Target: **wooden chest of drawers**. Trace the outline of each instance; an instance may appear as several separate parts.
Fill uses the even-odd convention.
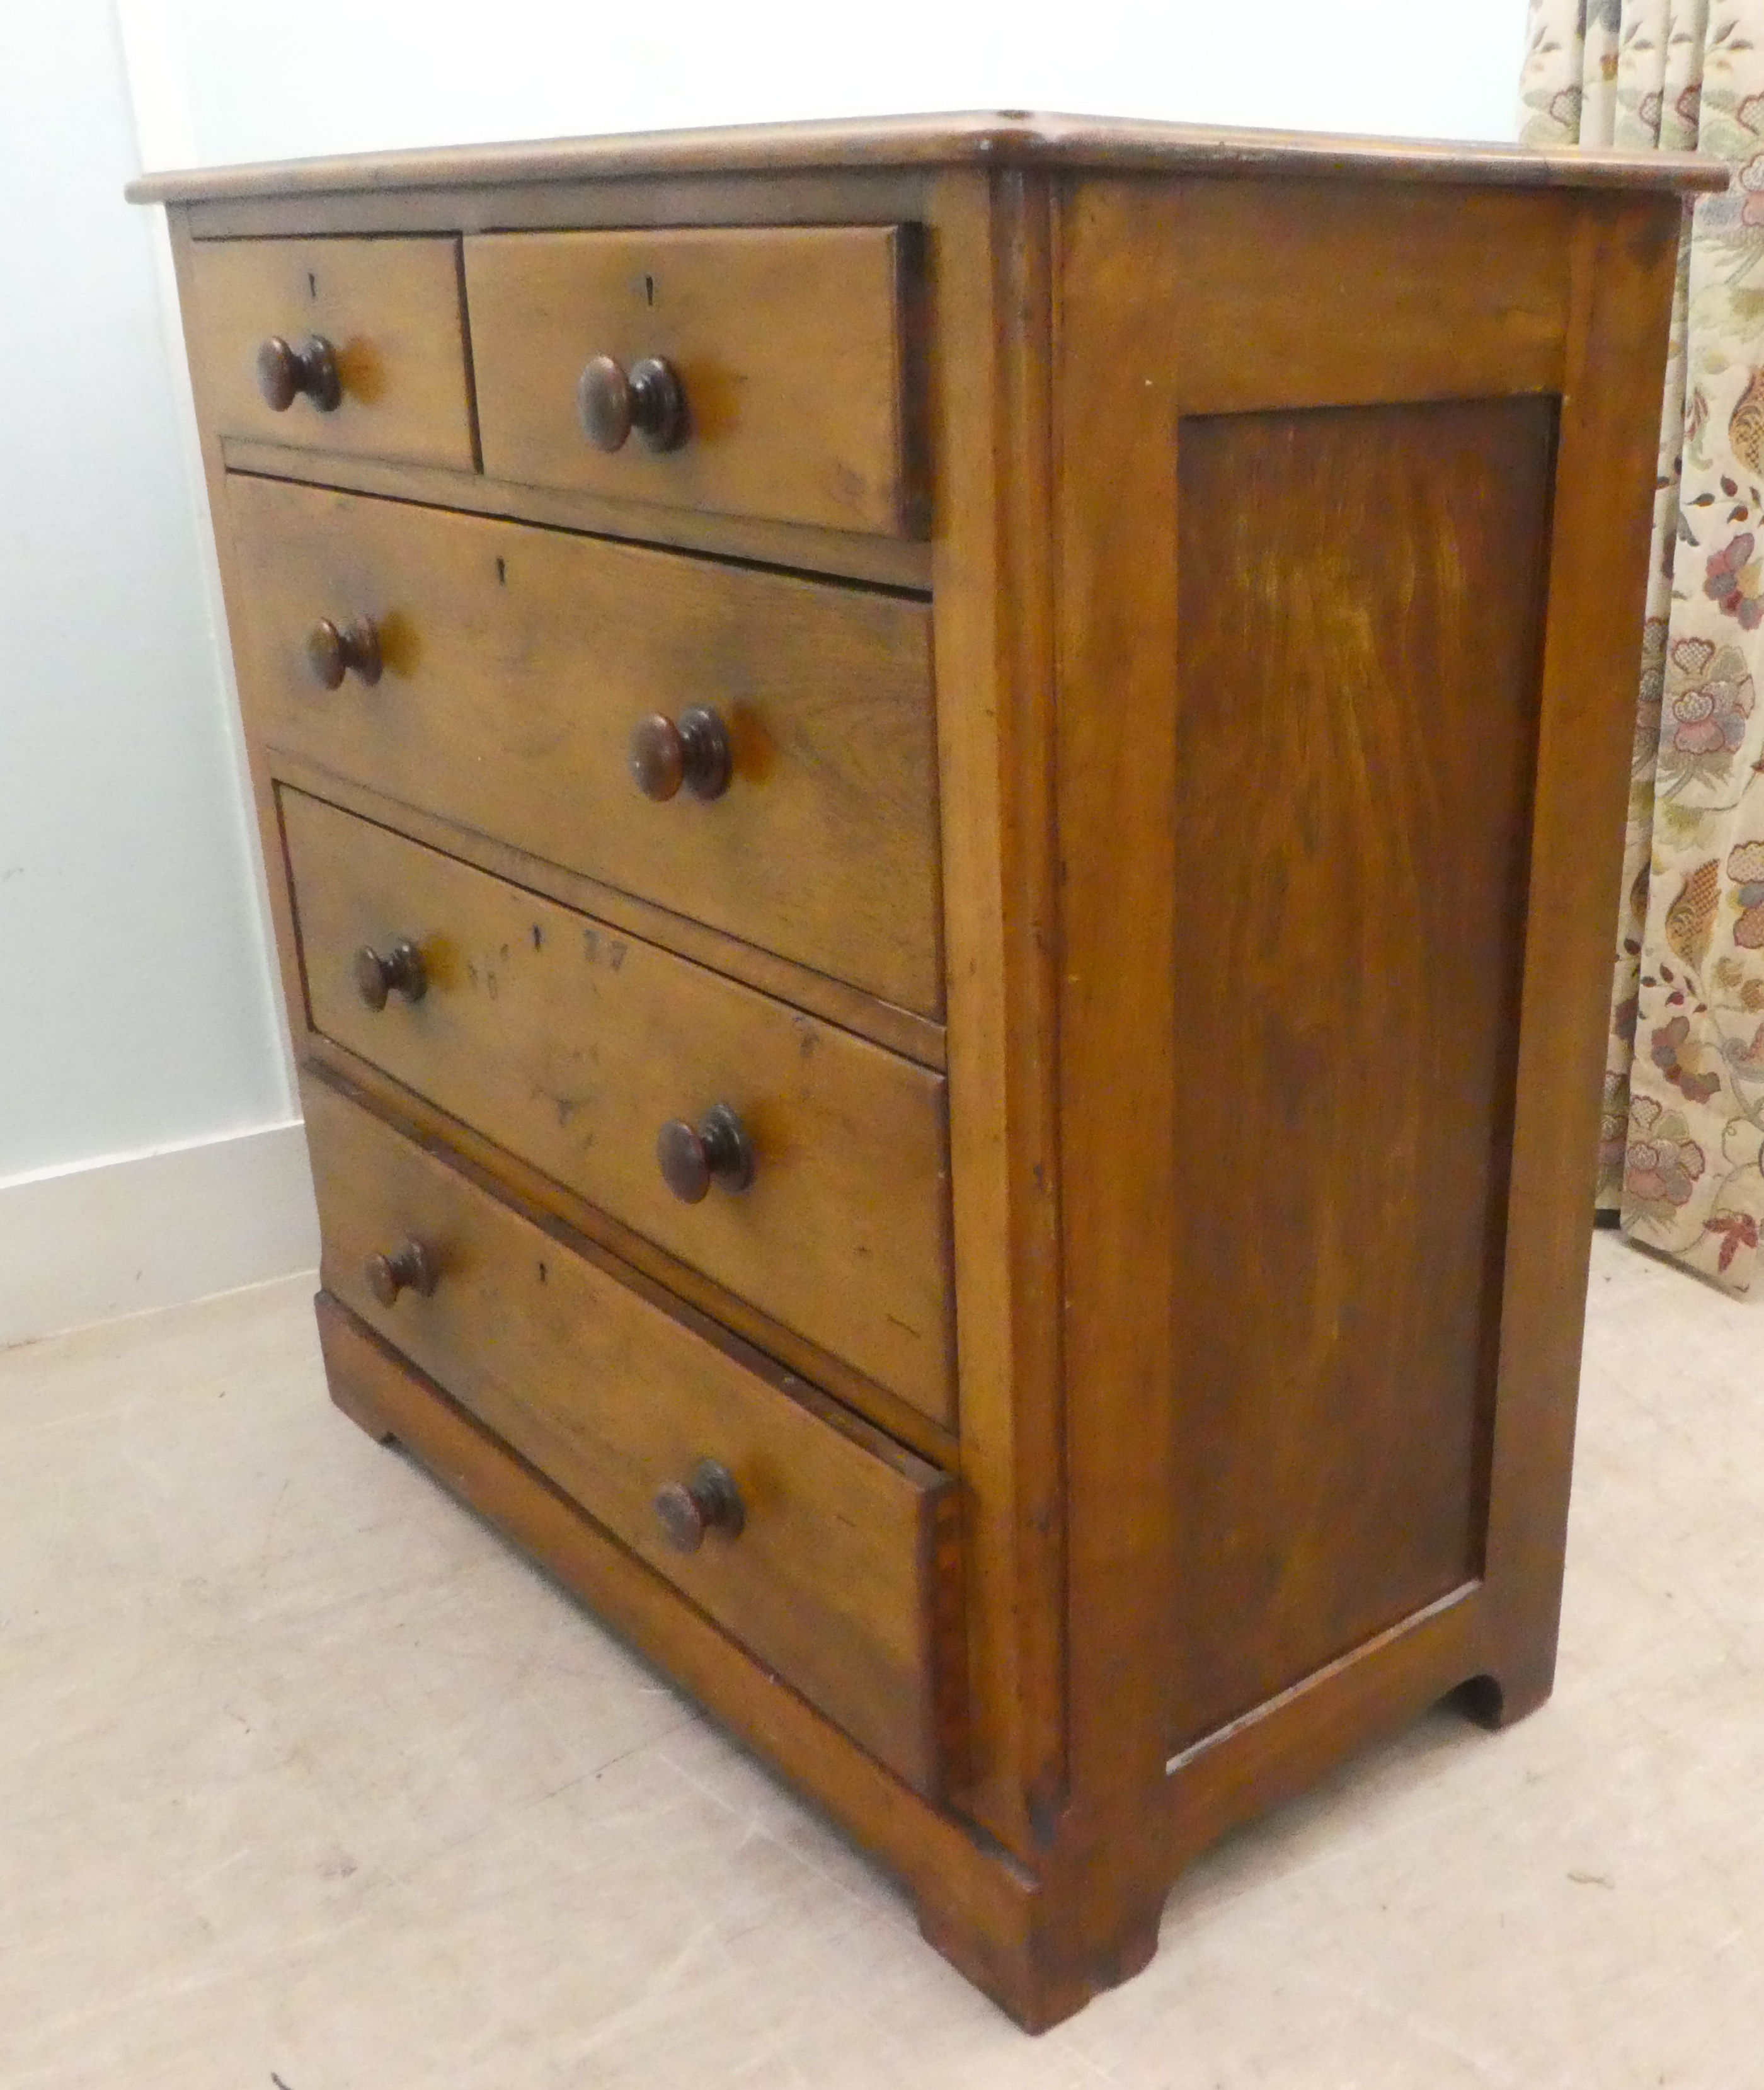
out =
[[[1692,162],[1210,135],[1162,127],[987,117],[700,134],[154,177],[133,193],[168,203],[325,1236],[320,1320],[334,1399],[505,1527],[903,1877],[932,1940],[1026,2026],[1045,2026],[1145,1962],[1170,1880],[1203,1844],[1451,1690],[1486,1719],[1512,1719],[1547,1695],[1555,1655],[1607,975],[1660,377],[1682,192],[1719,180]]]

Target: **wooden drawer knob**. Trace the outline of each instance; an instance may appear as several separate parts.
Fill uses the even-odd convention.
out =
[[[419,948],[410,940],[400,939],[384,955],[365,944],[356,952],[353,966],[355,981],[362,1000],[373,1011],[383,1010],[390,993],[398,992],[413,1003],[423,999],[428,983],[424,964]]]
[[[277,335],[263,342],[256,355],[256,376],[259,389],[266,404],[275,412],[286,411],[296,397],[303,393],[320,412],[334,411],[342,401],[342,386],[335,351],[330,342],[314,335],[296,347]]]
[[[745,1524],[745,1507],[732,1474],[719,1463],[707,1459],[698,1463],[688,1482],[669,1482],[660,1488],[655,1499],[655,1509],[668,1543],[678,1551],[689,1554],[699,1549],[708,1531],[716,1529],[732,1540],[741,1533]]]
[[[661,358],[639,359],[627,372],[614,358],[601,355],[592,358],[583,368],[577,385],[578,413],[583,434],[597,449],[610,454],[622,449],[635,429],[652,451],[673,450],[684,442],[687,432],[686,402],[682,382],[672,366]]]
[[[363,1265],[364,1279],[375,1299],[385,1308],[394,1305],[401,1291],[407,1289],[422,1297],[430,1296],[435,1290],[440,1272],[435,1253],[419,1241],[408,1237],[390,1253],[370,1254]]]
[[[658,713],[642,718],[632,732],[628,753],[629,770],[640,792],[659,803],[673,798],[683,785],[695,797],[707,801],[716,798],[727,789],[732,769],[731,750],[726,730],[716,712],[701,706],[683,710],[677,723]]]
[[[714,1178],[736,1192],[746,1189],[754,1179],[754,1158],[751,1146],[737,1112],[726,1104],[713,1105],[697,1129],[682,1120],[665,1123],[657,1137],[656,1150],[660,1171],[670,1191],[683,1202],[697,1203],[705,1198]]]
[[[308,638],[308,657],[315,679],[327,690],[338,689],[346,673],[354,672],[364,683],[371,686],[380,680],[383,665],[378,630],[371,620],[360,618],[342,628],[329,619],[321,619]]]

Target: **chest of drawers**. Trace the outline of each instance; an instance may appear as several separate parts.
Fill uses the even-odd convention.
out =
[[[1712,179],[1693,161],[1357,144],[1002,116],[610,140],[153,177],[133,192],[169,206],[256,797],[324,1228],[320,1322],[333,1397],[507,1530],[905,1880],[930,1938],[1026,2025],[1046,2026],[1146,1960],[1169,1883],[1195,1851],[1446,1693],[1508,1720],[1547,1695],[1555,1655],[1607,975],[1661,373],[1682,193]]]

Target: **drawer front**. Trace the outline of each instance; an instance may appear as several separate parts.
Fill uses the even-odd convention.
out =
[[[630,499],[874,534],[922,535],[908,454],[901,268],[908,236],[897,227],[492,234],[466,239],[465,259],[485,471],[498,477]],[[660,359],[673,373],[684,412],[673,432],[655,424],[663,449],[637,425],[616,449],[601,449],[586,432],[579,391],[591,363],[597,364],[602,409],[639,363]],[[643,393],[625,385],[639,416]]]
[[[264,736],[340,773],[935,1018],[941,1006],[929,610],[918,601],[514,524],[235,475],[228,492],[244,587],[243,677]],[[692,709],[714,712],[730,750],[727,786],[707,801],[686,781],[661,802],[643,795],[627,764],[632,734],[647,717],[678,720]],[[322,619],[342,630],[364,618],[372,625],[381,663],[377,681],[348,672],[334,690],[322,686],[308,655],[309,636]]]
[[[188,320],[204,419],[220,434],[319,450],[474,470],[476,459],[466,357],[458,242],[450,237],[196,242],[191,249],[193,289]],[[315,338],[333,349],[337,381],[334,406],[321,407],[312,359],[303,357],[295,381],[303,385],[278,411],[266,399],[260,385],[260,350],[273,338],[299,352]]]
[[[935,1791],[942,1763],[940,1690],[957,1679],[940,1646],[940,1619],[953,1616],[955,1491],[948,1478],[725,1335],[676,1316],[510,1209],[462,1173],[316,1081],[308,1080],[304,1101],[323,1229],[325,1286],[769,1666],[914,1784]],[[738,1533],[713,1520],[691,1552],[670,1543],[656,1503],[661,1490],[687,1488],[706,1460],[725,1469],[740,1503]],[[430,1291],[403,1288],[387,1306],[372,1288],[366,1265],[375,1256],[394,1260],[407,1242],[422,1245]]]
[[[940,1421],[952,1413],[943,1080],[893,1054],[678,957],[286,787],[280,798],[312,1026]],[[716,1105],[733,1110],[751,1148],[753,1175],[745,1189],[716,1174],[698,1202],[682,1202],[662,1177],[657,1136],[669,1122],[703,1129]],[[394,987],[377,1010],[364,1000],[354,973],[363,946],[387,956],[402,940],[421,953],[424,988],[415,1000]]]

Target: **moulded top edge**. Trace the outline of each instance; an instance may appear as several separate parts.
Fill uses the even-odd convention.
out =
[[[1299,175],[1524,187],[1710,191],[1726,187],[1729,172],[1723,162],[1695,154],[1367,138],[1009,111],[697,129],[335,157],[143,174],[127,186],[131,202],[178,202],[510,185],[563,180],[987,165],[1226,173],[1277,170]]]

